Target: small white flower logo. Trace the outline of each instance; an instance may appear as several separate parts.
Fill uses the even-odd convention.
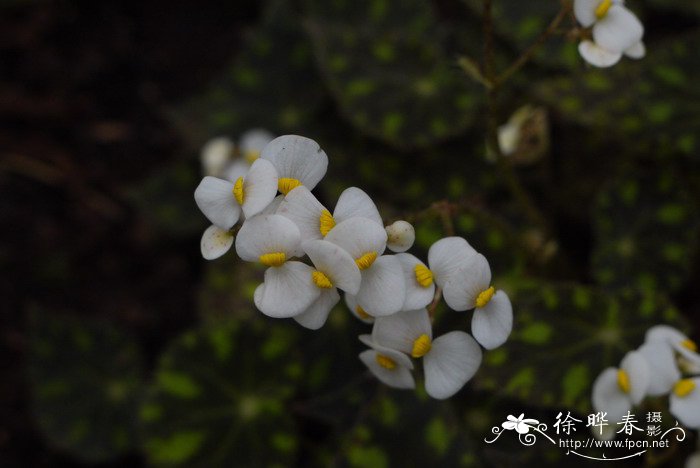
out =
[[[539,421],[534,419],[524,419],[524,413],[521,413],[517,419],[512,415],[507,415],[507,421],[502,423],[502,427],[507,430],[511,430],[515,429],[519,434],[527,434],[531,428],[531,425],[535,427],[539,424]]]

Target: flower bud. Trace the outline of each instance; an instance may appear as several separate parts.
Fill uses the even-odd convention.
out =
[[[405,252],[412,246],[415,240],[415,232],[413,226],[406,221],[400,220],[385,228],[388,236],[387,247],[394,252]]]

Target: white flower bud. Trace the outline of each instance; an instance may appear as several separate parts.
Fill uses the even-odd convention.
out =
[[[385,228],[388,236],[387,247],[394,252],[404,252],[411,248],[415,240],[415,231],[412,225],[406,221],[400,220]]]

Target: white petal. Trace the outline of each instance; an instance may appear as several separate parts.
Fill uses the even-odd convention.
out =
[[[427,287],[420,286],[416,278],[415,269],[416,265],[422,265],[427,268],[427,266],[416,257],[410,254],[403,253],[394,255],[401,264],[406,286],[406,298],[401,310],[415,310],[423,308],[430,304],[434,298],[435,288],[434,282]]]
[[[299,186],[289,192],[280,206],[277,213],[286,217],[294,222],[298,227],[304,240],[322,239],[323,237],[320,231],[320,217],[322,212],[325,208],[307,188],[303,186]]]
[[[676,328],[666,325],[657,325],[648,329],[645,335],[645,341],[659,341],[664,342],[674,347],[678,344],[689,338],[686,335]]]
[[[378,343],[369,335],[364,334],[357,337],[363,343],[379,353],[389,357],[396,362],[400,366],[411,370],[415,369],[412,360],[406,354],[391,348],[389,348]]]
[[[344,249],[356,260],[368,252],[376,252],[379,256],[384,252],[386,245],[387,235],[385,230],[382,226],[371,220],[366,218],[353,218],[344,221],[338,224],[326,235],[325,240],[334,243]]]
[[[668,394],[671,390],[676,382],[681,379],[681,374],[677,366],[674,354],[672,348],[663,342],[648,341],[637,350],[646,361],[649,367],[651,377],[650,381],[650,385],[647,392],[649,396],[658,396]]]
[[[408,311],[399,313],[385,317],[378,317],[375,321],[372,332],[372,338],[373,342],[386,347],[397,350],[410,355],[412,352],[415,340],[424,334],[432,339],[432,326],[426,309]]]
[[[243,191],[244,195],[243,200],[242,209],[246,217],[249,218],[263,211],[273,200],[277,194],[277,173],[274,167],[269,161],[258,159],[251,166],[250,170],[244,179],[243,186]]]
[[[247,131],[240,136],[240,145],[241,153],[245,155],[250,152],[254,152],[261,153],[265,146],[268,144],[274,139],[274,135],[265,129],[256,128]]]
[[[614,53],[606,50],[593,42],[588,40],[585,40],[579,43],[578,49],[581,56],[589,63],[594,66],[602,68],[609,67],[616,64],[620,59],[622,55],[621,53]]]
[[[362,278],[358,267],[354,260],[345,250],[333,243],[323,240],[314,240],[303,243],[304,252],[308,255],[316,269],[324,273],[330,280],[333,286],[351,294],[357,294],[359,290]]]
[[[228,163],[233,153],[234,144],[228,137],[218,137],[210,140],[201,148],[200,157],[204,174],[210,176],[220,176]]]
[[[245,221],[240,230],[236,239],[236,252],[243,261],[258,262],[260,256],[267,253],[280,252],[285,253],[288,259],[294,256],[300,247],[300,234],[298,229],[292,221],[280,215],[259,215]]]
[[[298,323],[306,328],[313,330],[316,330],[320,328],[324,325],[331,310],[340,300],[340,297],[335,287],[327,290],[322,290],[319,296],[305,311],[300,314],[295,316],[294,318]]]
[[[513,320],[513,316],[511,303],[506,293],[499,290],[494,295],[490,301],[482,308],[476,308],[472,321],[472,333],[475,339],[486,349],[493,349],[502,345],[507,339],[512,329]]]
[[[455,273],[450,275],[450,279],[447,283],[443,285],[443,296],[448,306],[455,311],[462,311],[474,308],[476,299],[480,293],[484,291],[490,287],[491,277],[490,268],[487,261],[484,256],[479,253],[467,259],[464,265]]]
[[[271,161],[277,170],[279,178],[288,178],[297,179],[311,191],[326,174],[328,159],[326,154],[315,141],[305,137],[294,135],[284,135],[273,140],[263,149],[261,158]]]
[[[598,376],[593,385],[592,400],[594,411],[598,412],[602,411],[607,412],[607,419],[611,425],[621,421],[622,417],[631,409],[632,405],[629,397],[619,387],[617,378],[618,368],[609,367]]]
[[[630,390],[629,397],[634,405],[638,405],[646,395],[650,384],[650,375],[649,366],[643,356],[638,351],[632,351],[627,353],[621,362],[620,369],[627,373],[629,378]]]
[[[450,278],[466,264],[469,258],[477,254],[476,250],[472,248],[464,238],[458,237],[447,237],[436,242],[430,247],[428,255],[428,261],[430,268],[434,275],[434,280],[438,286],[443,287]]]
[[[394,388],[405,389],[411,389],[415,388],[415,382],[410,370],[406,367],[399,365],[395,368],[390,370],[383,367],[378,364],[377,359],[378,352],[374,350],[367,350],[359,354],[360,359],[380,381],[389,386]],[[394,358],[393,355],[388,357]]]
[[[595,23],[597,19],[595,13],[596,9],[601,0],[574,0],[574,14],[577,20],[582,26],[587,28]]]
[[[373,341],[370,334],[363,334],[358,336],[359,341],[360,341],[367,346],[371,348],[375,348],[375,344]]]
[[[394,252],[404,252],[411,248],[415,240],[415,231],[413,226],[405,220],[399,220],[385,227],[388,236],[387,243],[387,247]]]
[[[383,222],[375,204],[365,192],[356,187],[350,187],[342,192],[339,198],[335,209],[333,215],[337,223],[356,217],[361,217],[369,219],[383,226]]]
[[[684,397],[680,397],[673,392],[670,397],[670,411],[675,418],[682,424],[687,427],[693,429],[700,429],[700,376],[692,379],[695,384],[695,389],[690,393]]]
[[[368,316],[363,318],[358,312],[358,308],[357,299],[355,295],[345,293],[344,298],[346,305],[353,315],[360,320],[365,323],[370,324],[374,323],[375,318],[365,311]]]
[[[621,53],[639,42],[642,38],[644,30],[642,24],[633,13],[626,8],[620,5],[613,5],[608,11],[607,15],[596,23],[593,27],[592,33],[594,42],[604,49],[614,53]]]
[[[234,184],[239,177],[245,177],[250,169],[251,166],[248,162],[241,158],[237,158],[227,166],[223,173],[223,178],[232,182]]]
[[[366,311],[376,317],[391,315],[401,310],[405,300],[406,288],[400,262],[393,256],[380,256],[368,269],[362,271],[362,279],[360,289],[357,295],[358,304]]]
[[[267,215],[276,214],[281,204],[284,200],[285,196],[283,195],[279,195],[274,198],[272,202],[259,214],[263,215]]]
[[[201,252],[204,259],[211,260],[218,258],[226,253],[234,243],[234,236],[227,230],[223,230],[216,226],[212,225],[204,231],[201,240]]]
[[[425,385],[428,395],[437,399],[449,398],[462,388],[478,369],[481,363],[482,357],[481,349],[474,339],[466,333],[459,331],[453,331],[437,338],[433,341],[431,350],[424,357]]]
[[[646,54],[646,48],[643,42],[639,41],[624,51],[624,54],[629,57],[635,59],[639,59],[643,58]]]
[[[271,267],[266,270],[264,283],[256,289],[254,300],[256,307],[266,315],[276,318],[282,318],[293,317],[305,311],[320,296],[320,289],[316,287],[311,278],[313,269],[307,265],[297,261],[286,262],[279,267]]]
[[[215,225],[223,229],[227,230],[233,227],[240,217],[240,207],[236,201],[233,194],[233,184],[228,181],[209,176],[206,176],[200,183],[195,191],[194,197],[198,206],[205,216]]]

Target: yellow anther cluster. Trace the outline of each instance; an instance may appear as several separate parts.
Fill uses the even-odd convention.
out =
[[[427,354],[430,350],[432,345],[430,337],[426,334],[422,334],[414,341],[411,355],[415,358],[420,358]]]
[[[269,253],[261,255],[259,259],[261,263],[267,266],[272,266],[277,267],[282,265],[286,260],[286,254],[283,252],[272,252],[274,253]]]
[[[691,379],[682,379],[676,383],[673,390],[675,395],[679,397],[684,397],[688,395],[693,392],[696,387],[695,382]]]
[[[433,274],[430,269],[428,269],[425,265],[421,264],[417,264],[414,268],[415,276],[417,281],[419,285],[425,288],[429,287],[433,282]]]
[[[297,179],[289,178],[278,178],[278,189],[282,194],[287,195],[290,191],[299,186],[303,184]]]
[[[244,201],[244,177],[239,177],[234,184],[232,192],[237,202],[242,205]]]
[[[364,310],[361,306],[357,305],[355,309],[356,312],[359,317],[365,320],[371,318],[372,318],[372,316]]]
[[[476,307],[480,308],[486,306],[490,301],[495,293],[495,288],[492,286],[487,289],[483,291],[477,296],[476,301]]]
[[[680,343],[681,346],[693,352],[697,352],[698,348],[697,344],[693,341],[689,339],[686,339]]]
[[[611,7],[614,1],[610,0],[602,0],[598,5],[596,8],[595,13],[596,18],[599,20],[603,18],[607,15],[608,11]]]
[[[360,258],[356,259],[356,263],[360,270],[363,270],[368,268],[373,264],[377,257],[377,252],[368,252],[363,254]]]
[[[396,366],[397,365],[395,361],[389,357],[384,355],[378,354],[376,356],[376,360],[379,365],[384,368],[389,370],[393,370]]]
[[[324,209],[321,213],[319,220],[319,229],[321,234],[325,237],[336,224],[334,219],[332,215],[328,210]]]
[[[630,383],[628,374],[623,370],[619,369],[617,372],[617,382],[620,389],[625,393],[629,393],[630,391]]]
[[[325,289],[329,289],[333,287],[333,285],[329,278],[322,272],[317,270],[312,272],[312,279],[315,285],[321,288]]]

